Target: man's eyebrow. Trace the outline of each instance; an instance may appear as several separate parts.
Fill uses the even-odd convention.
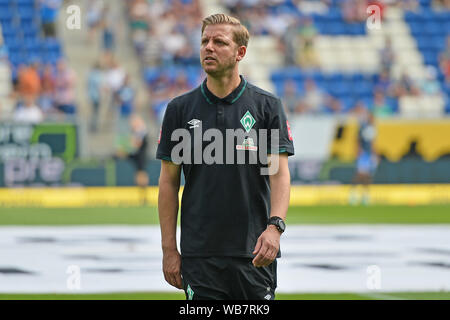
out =
[[[226,41],[228,38],[224,36],[220,35],[216,35],[218,36],[202,36],[201,40],[204,41],[202,40],[207,40],[211,38],[215,39],[216,40],[221,40]]]

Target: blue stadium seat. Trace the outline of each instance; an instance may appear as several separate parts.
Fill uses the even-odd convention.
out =
[[[446,45],[445,41],[445,37],[443,36],[435,36],[430,39],[431,44],[431,48],[435,49],[435,50],[439,51],[439,52],[444,50]]]
[[[27,63],[26,59],[26,55],[23,53],[18,53],[20,52],[14,54],[10,54],[9,59],[12,64],[16,67],[17,67],[22,64],[26,64]]]
[[[354,100],[356,99],[350,96],[346,96],[339,99],[339,100],[341,103],[343,111],[346,112],[352,109],[356,101]]]
[[[329,24],[328,25],[327,34],[332,35],[339,35],[346,34],[346,24],[344,23],[338,22],[334,22]]]
[[[43,41],[44,47],[44,49],[48,52],[59,54],[61,53],[61,45],[58,39],[56,38],[48,38]]]
[[[33,6],[36,1],[34,0],[12,0],[16,2],[18,6]]]
[[[10,21],[12,20],[14,16],[13,11],[9,6],[1,5],[0,3],[0,21]]]
[[[40,44],[39,40],[35,37],[31,38],[26,38],[24,42],[24,46],[27,52],[40,52]]]
[[[386,102],[391,108],[393,112],[398,112],[399,105],[398,103],[398,99],[393,98],[389,97],[385,97]]]
[[[144,72],[144,78],[147,84],[150,84],[156,80],[160,76],[160,72],[159,68],[155,67],[148,67]]]
[[[438,64],[438,53],[434,50],[423,50],[422,52],[424,59],[425,64],[430,65],[437,66]]]
[[[10,55],[14,55],[15,54],[23,51],[24,49],[24,43],[19,40],[18,40],[8,43],[8,47]]]
[[[35,7],[27,6],[22,6],[24,7],[19,7],[18,6],[17,11],[21,19],[31,19],[35,16],[36,12],[34,8]]]
[[[335,83],[330,89],[330,93],[334,96],[339,97],[346,96],[350,94],[350,89],[347,84],[346,84],[342,82],[338,83]]]
[[[344,26],[345,32],[346,34],[353,35],[364,35],[366,32],[364,23],[353,23],[351,24],[347,24]]]
[[[341,20],[341,22],[343,18],[341,9],[335,6],[331,6],[328,11],[327,16],[328,17],[331,19],[336,20]]]
[[[419,51],[431,49],[433,48],[433,42],[432,44],[433,39],[428,36],[418,36],[420,35],[416,36],[416,40]]]
[[[41,54],[40,57],[41,58],[43,63],[49,64],[53,64],[53,65],[57,64],[57,63],[62,57],[62,55],[61,54],[53,53],[47,53],[45,54]]]
[[[7,37],[9,36],[14,37],[18,37],[20,34],[20,32],[19,28],[18,28],[11,23],[2,23],[2,30],[3,36]]]
[[[415,36],[419,35],[423,33],[423,24],[420,22],[414,21],[409,23],[410,30],[412,35]]]
[[[369,96],[372,94],[373,90],[373,86],[371,84],[364,82],[362,82],[357,85],[350,86],[352,87],[352,92],[357,95],[362,96]]]
[[[424,26],[424,32],[429,35],[433,36],[434,35],[439,35],[444,33],[446,31],[444,30],[443,30],[441,25],[439,23],[435,22],[427,22]]]
[[[22,28],[22,29],[24,37],[31,38],[37,38],[39,35],[40,30],[35,26],[33,25],[27,25],[23,27]]]
[[[419,3],[420,1],[421,6],[425,6],[429,7],[431,4],[432,0],[420,0]]]

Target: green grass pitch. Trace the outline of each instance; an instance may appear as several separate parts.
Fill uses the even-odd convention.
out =
[[[287,216],[287,224],[417,224],[450,224],[450,205],[433,205],[431,206],[322,206],[300,207],[290,207]],[[124,207],[106,208],[102,207],[94,208],[14,208],[0,207],[0,225],[90,225],[114,225],[145,225],[158,224],[158,215],[156,207]]]

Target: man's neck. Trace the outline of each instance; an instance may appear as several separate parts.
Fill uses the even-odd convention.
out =
[[[216,78],[209,75],[207,75],[207,80],[206,84],[209,91],[219,98],[223,98],[227,96],[232,92],[240,85],[241,79],[238,72],[235,72],[231,77],[225,76],[220,78]]]

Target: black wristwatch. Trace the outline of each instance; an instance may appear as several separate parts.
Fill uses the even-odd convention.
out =
[[[278,230],[281,234],[285,231],[286,227],[285,223],[282,218],[275,216],[273,217],[271,217],[268,222],[268,225],[272,225],[276,226]]]

